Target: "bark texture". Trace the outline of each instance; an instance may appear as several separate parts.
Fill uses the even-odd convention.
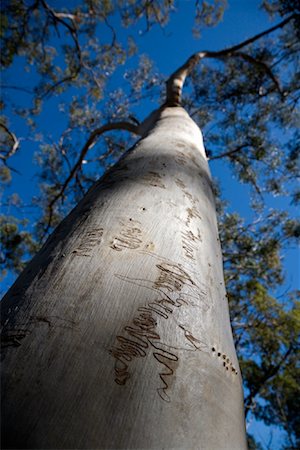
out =
[[[3,448],[80,449],[167,449],[239,450],[246,449],[244,422],[242,383],[232,337],[222,270],[222,262],[211,183],[200,130],[181,107],[164,107],[152,114],[142,127],[144,136],[107,175],[100,180],[60,225],[4,298],[2,304],[4,359],[2,365]]]

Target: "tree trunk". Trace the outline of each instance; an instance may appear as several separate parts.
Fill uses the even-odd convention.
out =
[[[181,107],[166,107],[154,112],[144,126],[144,136],[109,173],[96,183],[79,204],[60,225],[3,299],[2,308],[4,359],[2,367],[3,448],[76,449],[166,449],[241,450],[246,448],[243,407],[242,382],[232,338],[224,283],[213,193],[200,130]]]

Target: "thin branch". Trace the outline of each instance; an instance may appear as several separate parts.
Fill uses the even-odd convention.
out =
[[[2,159],[2,161],[5,167],[6,167],[11,171],[19,175],[22,175],[22,173],[18,170],[8,164],[6,159],[3,159],[2,155],[0,155],[0,159]]]
[[[241,151],[244,148],[248,147],[248,144],[243,144],[234,149],[227,152],[225,152],[215,156],[209,157],[208,160],[213,160],[220,159],[224,157],[230,156],[236,153]]]
[[[9,85],[3,84],[0,86],[1,90],[2,88],[5,89],[9,89],[16,90],[30,94],[33,94],[33,91],[29,89],[19,86]]]
[[[61,23],[69,32],[74,43],[77,56],[78,56],[78,65],[75,69],[74,73],[67,76],[58,81],[48,88],[40,97],[42,99],[47,96],[50,92],[54,90],[59,86],[64,83],[76,79],[81,69],[81,65],[83,65],[81,49],[79,44],[77,32],[74,20],[75,16],[70,14],[60,13],[51,8],[46,2],[45,0],[41,0],[41,4],[42,4],[46,12],[49,13],[54,23],[55,27],[57,23]],[[69,19],[71,23],[71,26],[67,21],[63,19],[65,18]]]
[[[47,95],[61,85],[69,81],[76,79],[80,71],[80,67],[79,65],[76,69],[76,70],[73,75],[70,75],[63,78],[52,85],[44,92],[39,96],[40,99],[44,99]]]
[[[81,166],[84,158],[90,148],[94,145],[97,138],[105,132],[113,130],[123,130],[128,131],[137,135],[140,135],[139,129],[137,126],[129,122],[123,121],[112,123],[106,124],[99,128],[93,131],[87,141],[83,147],[75,164],[71,170],[67,178],[63,184],[60,190],[51,201],[48,206],[49,214],[48,222],[45,230],[45,234],[47,233],[51,225],[53,214],[53,207],[56,202],[62,197],[66,189],[70,182],[77,173]]]
[[[235,52],[248,45],[249,45],[263,37],[283,27],[293,19],[297,16],[294,12],[293,14],[289,16],[284,20],[280,22],[276,25],[240,43],[231,47],[218,52],[217,53],[221,54],[222,52],[225,56],[228,52],[229,53]]]
[[[111,24],[108,21],[107,17],[103,14],[101,16],[104,21],[104,22],[106,25],[110,30],[112,34],[112,40],[109,48],[111,49],[115,46],[116,40],[116,34],[115,30]]]
[[[98,88],[101,89],[101,86],[98,81],[94,71],[84,60],[82,56],[81,48],[79,42],[77,30],[75,21],[77,19],[75,15],[68,13],[62,13],[58,12],[53,9],[47,4],[45,0],[40,0],[43,6],[47,13],[49,13],[51,17],[58,32],[57,23],[61,23],[65,27],[67,28],[75,45],[75,48],[78,59],[78,63],[75,68],[73,72],[69,75],[67,75],[53,84],[47,89],[39,96],[42,100],[44,98],[58,87],[63,84],[75,80],[78,76],[83,68],[91,73],[94,81]],[[114,29],[109,23],[107,19],[103,14],[101,16],[105,23],[112,33],[112,40],[108,50],[111,50],[114,46],[116,42],[116,34]],[[71,25],[63,19],[70,19]]]
[[[75,17],[72,15],[67,14],[59,13],[54,10],[47,4],[45,0],[41,0],[41,3],[46,11],[49,12],[55,22],[59,22],[66,27],[69,31],[75,44],[76,49],[79,55],[81,53],[76,31],[76,30],[73,19]],[[65,21],[63,17],[67,17],[71,22],[72,26],[67,22]]]
[[[253,43],[263,37],[283,27],[297,16],[294,13],[278,24],[234,46],[218,51],[202,51],[194,54],[178,69],[171,75],[167,81],[167,96],[165,104],[169,106],[177,106],[181,105],[181,99],[183,86],[186,78],[191,72],[196,64],[201,60],[205,58],[214,58],[221,59],[227,57],[233,56],[241,49]],[[265,70],[275,83],[279,85],[271,70],[266,64],[255,59],[247,55],[247,60],[252,63],[258,65]],[[240,52],[239,56],[246,59],[246,54]]]

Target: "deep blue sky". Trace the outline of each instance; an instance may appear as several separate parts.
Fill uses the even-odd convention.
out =
[[[179,13],[172,16],[170,22],[163,30],[157,26],[149,33],[143,33],[145,26],[144,22],[138,24],[134,31],[140,54],[145,53],[154,61],[158,70],[167,76],[182,64],[194,52],[204,50],[217,50],[237,43],[271,26],[270,22],[265,13],[259,10],[259,0],[229,0],[229,6],[225,13],[223,22],[215,28],[202,30],[201,39],[195,39],[192,34],[194,1],[182,0],[179,5]],[[36,148],[35,143],[28,139],[21,142],[21,149],[9,163],[15,168],[20,171],[22,175],[13,174],[13,184],[6,190],[5,194],[18,192],[25,204],[29,204],[36,190],[36,179],[34,175],[37,169],[33,161],[33,153]],[[251,220],[252,213],[249,207],[249,189],[237,182],[229,170],[224,168],[224,164],[220,161],[212,161],[210,166],[213,176],[220,178],[224,191],[224,196],[230,201],[231,209],[238,212],[247,220]],[[46,108],[40,119],[40,129],[50,135],[54,142],[59,139],[60,132],[64,127],[64,116],[58,112],[56,100],[52,100]],[[30,87],[33,75],[24,71],[24,60],[19,58],[3,78],[3,83]],[[287,281],[282,290],[299,287],[298,279],[299,271],[299,254],[294,250],[289,250],[286,254],[286,261]],[[268,199],[268,206],[293,212],[287,199],[277,197]],[[21,120],[11,117],[10,126],[14,133],[19,136],[24,136],[24,127]],[[265,427],[255,424],[255,433],[266,444],[269,440]],[[10,92],[17,101],[21,101],[24,105],[28,104],[29,98],[28,94],[17,92]],[[118,28],[117,32],[119,39],[125,39],[128,34],[132,34],[132,30],[124,30],[118,27],[117,21],[112,20],[112,24]],[[138,112],[140,120],[150,113],[149,104],[140,106]],[[32,219],[29,208],[22,208],[18,213],[19,217]],[[68,6],[66,2],[49,0],[49,4],[57,8]],[[273,450],[280,449],[280,436],[275,432]],[[122,80],[124,66],[113,82],[114,87]],[[136,57],[126,65],[126,69],[135,66]],[[2,288],[7,289],[12,279],[10,275]],[[4,213],[9,213],[6,208],[2,208]],[[11,209],[11,213],[15,215],[16,211]],[[153,104],[153,108],[159,105]],[[252,425],[249,431],[253,431]],[[107,31],[109,40],[109,30]]]
[[[163,73],[166,77],[182,64],[192,53],[202,50],[217,50],[237,43],[271,26],[271,23],[267,16],[259,7],[260,2],[256,0],[230,0],[222,22],[217,27],[203,30],[200,39],[195,39],[192,32],[193,26],[193,14],[194,2],[190,0],[182,0],[178,6],[178,13],[172,15],[169,24],[162,30],[158,25],[149,33],[144,33],[146,24],[142,20],[134,30],[120,28],[116,19],[109,20],[116,28],[119,40],[126,39],[130,33],[136,39],[139,49],[139,54],[145,53],[154,61],[159,72]],[[12,166],[21,172],[22,176],[14,174],[12,185],[6,190],[5,194],[18,192],[25,204],[30,204],[31,199],[36,191],[37,180],[34,176],[37,168],[33,161],[33,153],[37,148],[30,135],[24,131],[23,121],[13,116],[10,121],[10,127],[18,137],[27,135],[27,139],[21,141],[21,148],[15,157],[10,161]],[[223,162],[218,160],[210,163],[212,175],[221,180],[224,192],[224,197],[230,201],[231,209],[238,212],[247,219],[251,220],[251,212],[249,208],[249,188],[237,182],[232,174]],[[55,98],[47,103],[39,121],[41,131],[49,137],[49,141],[57,142],[65,126],[65,119],[62,113],[58,111],[58,104]],[[34,78],[34,68],[29,73],[24,70],[24,58],[18,58],[15,63],[3,77],[3,83],[30,87]],[[296,250],[290,250],[286,261],[287,279],[287,288],[299,288],[299,256]],[[138,56],[130,60],[118,70],[112,82],[112,87],[116,87],[120,83],[124,83],[124,71],[135,66]],[[278,209],[286,209],[292,212],[288,199],[280,197],[273,198],[269,197],[267,206]],[[30,101],[30,95],[17,91],[9,91],[10,95],[19,103],[28,106]],[[140,120],[151,112],[149,108],[156,108],[157,104],[142,103],[137,112]],[[22,218],[30,218],[31,208],[25,208],[18,211]],[[60,0],[56,0],[49,3],[57,8],[62,7],[66,4]],[[110,32],[107,28],[103,30],[107,33],[107,39],[110,40]]]

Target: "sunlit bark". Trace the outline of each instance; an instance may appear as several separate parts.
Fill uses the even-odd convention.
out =
[[[200,130],[181,107],[166,107],[156,111],[142,126],[144,136],[106,176],[99,181],[61,224],[4,298],[2,308],[4,355],[2,366],[3,448],[127,449],[246,449],[245,438],[242,383],[231,332],[223,275],[221,254],[211,182]]]

